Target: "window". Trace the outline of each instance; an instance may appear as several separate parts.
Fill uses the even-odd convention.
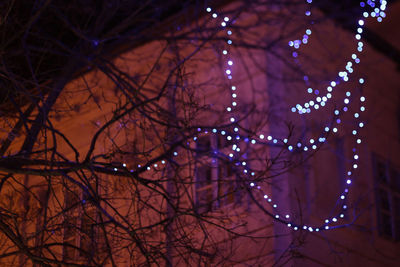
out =
[[[234,203],[238,199],[236,191],[237,187],[236,179],[234,173],[233,165],[229,160],[221,156],[219,152],[225,152],[232,143],[221,136],[207,135],[199,137],[196,141],[196,169],[195,174],[196,178],[195,187],[195,200],[197,209],[199,213],[207,212],[216,207],[220,207]]]
[[[381,235],[389,239],[396,240],[400,240],[400,173],[394,166],[392,163],[377,156],[374,156],[374,173],[376,185],[376,189],[378,229],[380,234]]]
[[[76,240],[75,235],[76,237],[77,223],[78,223],[76,213],[76,208],[79,202],[79,196],[77,190],[73,190],[71,186],[65,186],[66,189],[64,193],[64,206],[65,210],[63,226],[64,226],[64,243],[69,244],[64,246],[63,247],[63,255],[64,259],[75,259],[75,253],[76,249],[74,248],[76,245]]]
[[[66,189],[64,193],[64,205],[65,209],[64,220],[64,243],[68,244],[71,246],[65,245],[63,251],[63,257],[67,260],[75,259],[79,256],[84,258],[91,257],[90,253],[99,245],[97,233],[99,229],[98,228],[96,208],[91,201],[89,195],[75,185],[67,183]],[[90,184],[92,190],[96,190],[96,185],[94,182]],[[82,249],[79,252],[76,248]]]

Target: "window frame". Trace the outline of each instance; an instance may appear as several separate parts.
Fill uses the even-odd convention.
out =
[[[234,170],[233,163],[218,156],[218,151],[223,151],[228,149],[232,145],[230,141],[223,139],[223,136],[212,134],[205,134],[196,138],[195,157],[195,167],[194,178],[195,184],[194,188],[195,196],[195,207],[199,213],[210,212],[217,209],[238,203],[239,198],[237,189],[238,185],[237,176]],[[201,181],[199,179],[199,168],[209,168],[210,177],[206,178],[202,177]],[[208,191],[208,203],[198,203],[202,200],[199,197],[201,191]],[[202,151],[198,151],[198,145],[199,140],[200,144],[206,143],[210,144],[210,148],[205,150],[201,147]],[[206,179],[209,183],[203,186],[199,186],[199,182],[204,182]],[[201,142],[200,140],[209,139],[209,141]],[[233,188],[232,192],[228,192],[229,188]],[[232,199],[227,200],[231,195]],[[229,183],[228,188],[226,185]],[[226,177],[225,175],[230,175]]]
[[[388,240],[399,242],[400,240],[400,173],[393,163],[383,157],[373,154],[372,158],[373,164],[373,172],[375,188],[375,200],[377,229],[380,236]],[[382,174],[384,174],[384,180],[381,178]],[[383,219],[385,215],[387,218]]]

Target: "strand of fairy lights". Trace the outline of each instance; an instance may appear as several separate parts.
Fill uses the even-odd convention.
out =
[[[359,157],[356,146],[352,150],[352,165],[346,174],[346,186],[338,199],[341,204],[341,211],[334,216],[326,219],[321,225],[316,227],[297,223],[290,221],[291,216],[288,214],[282,214],[278,212],[278,205],[266,194],[262,194],[265,201],[271,205],[275,219],[286,224],[294,230],[303,229],[311,232],[332,229],[338,227],[338,224],[332,227],[331,224],[336,224],[340,219],[344,218],[344,211],[348,208],[345,202],[351,186],[353,182],[353,173],[358,167]],[[209,129],[198,129],[198,133],[213,134],[219,134],[226,137],[227,140],[233,140],[237,142],[243,139],[252,144],[262,143],[264,140],[276,144],[280,142],[284,144],[289,151],[299,151],[301,147],[303,151],[315,150],[326,141],[326,137],[322,136],[318,138],[310,138],[308,141],[310,147],[300,142],[293,144],[289,144],[288,140],[276,138],[270,135],[266,136],[261,133],[258,138],[252,139],[242,137],[238,134],[239,130],[238,127],[233,127],[234,135],[225,130]],[[361,120],[360,113],[365,111],[363,104],[365,97],[361,96],[359,100],[360,104],[359,111],[354,112],[353,116],[356,120],[357,127],[351,131],[357,145],[361,144],[362,140],[358,135],[360,129],[364,127],[364,123]],[[349,111],[348,106],[350,102],[349,98],[351,94],[348,90],[343,101],[344,105],[341,110],[337,109],[334,112],[335,120],[335,124],[340,125],[340,114]],[[160,163],[155,163],[142,166],[138,164],[136,170],[130,169],[131,174],[143,168],[149,172],[152,168],[156,169],[166,164],[166,160],[161,160]],[[386,1],[380,1],[382,9],[376,8],[371,13],[371,17],[381,18],[380,23],[385,16]],[[227,107],[227,112],[233,112],[235,107],[238,105],[237,100],[237,86],[231,85],[232,97],[232,107]],[[237,159],[237,163],[243,168],[243,172],[251,176],[255,176],[255,172],[250,169],[246,161]],[[233,65],[233,61],[230,57],[226,60],[227,68],[225,72],[229,80],[232,80],[232,70],[229,68]],[[240,152],[239,144],[235,143],[232,147],[233,153],[229,153],[229,158],[234,159],[234,153]],[[338,133],[338,127],[330,126],[326,126],[323,131],[327,134],[331,132]],[[123,171],[129,169],[125,162],[119,167],[112,168],[116,172],[121,170]],[[261,187],[254,182],[249,183],[250,188],[256,189],[263,193]],[[226,45],[232,45],[233,41],[229,38],[232,34],[232,30],[227,30],[228,39]],[[229,18],[224,16],[221,26],[224,28],[228,26]],[[222,49],[222,56],[228,56],[228,49]],[[375,5],[374,1],[368,1],[367,4],[374,8]],[[235,123],[236,119],[233,115],[229,120],[231,123]],[[211,16],[215,19],[219,16],[214,12]],[[364,25],[364,21],[359,19],[359,26]],[[210,14],[212,10],[209,6],[206,10]],[[369,15],[365,11],[363,15],[366,19]],[[172,156],[178,156],[178,152],[174,151]],[[361,7],[365,7],[365,2],[360,2]],[[361,84],[365,82],[361,78],[358,82]],[[357,28],[358,34],[362,32]],[[197,137],[192,138],[195,142]],[[309,0],[308,3],[313,2]]]
[[[289,46],[290,46],[296,49],[299,49],[302,44],[306,45],[308,42],[309,37],[312,33],[312,31],[309,27],[308,29],[306,29],[301,40],[299,39],[292,40],[288,42]],[[310,15],[311,17],[311,8],[309,9],[307,8],[306,12],[305,10],[305,15],[309,17]],[[306,0],[307,4],[310,6],[312,2],[312,0]]]
[[[347,82],[349,81],[349,77],[354,71],[353,63],[358,64],[360,63],[360,59],[357,54],[362,52],[364,44],[361,39],[362,39],[363,28],[364,24],[364,19],[359,19],[358,24],[357,31],[355,35],[355,39],[357,40],[357,52],[351,55],[351,60],[347,61],[345,68],[345,70],[339,71],[338,75],[335,79],[330,81],[328,86],[326,88],[326,92],[324,96],[319,96],[320,92],[319,90],[309,87],[306,91],[310,94],[314,93],[316,97],[302,104],[297,104],[293,107],[291,109],[292,112],[297,112],[300,114],[311,113],[312,109],[317,110],[325,106],[328,101],[332,98],[333,92],[336,85],[342,81]],[[378,22],[381,22],[386,16],[385,10],[386,10],[387,1],[380,1],[380,6],[376,7],[375,1],[368,0],[367,3],[373,10],[370,14],[371,17],[376,17]],[[289,41],[289,46],[299,49],[301,43],[300,40]],[[303,44],[307,44],[308,36],[312,33],[311,29],[307,29],[306,33],[303,37]],[[363,17],[367,18],[369,15],[368,11],[363,12]],[[362,2],[359,4],[362,8],[366,7],[366,3]],[[298,53],[293,51],[292,56],[297,57]],[[307,3],[311,4],[313,0],[307,0]],[[310,15],[310,11],[306,11],[306,15]],[[360,79],[360,83],[364,83],[362,79]]]
[[[293,227],[294,230],[296,230],[300,227],[307,230],[312,231],[318,231],[322,228],[303,225],[299,225],[292,222],[286,221],[282,221],[290,227]],[[272,201],[272,200],[268,195],[264,195],[264,198],[271,204],[274,209],[278,209],[278,205]],[[339,220],[335,217],[329,218],[331,219],[326,219],[324,229],[329,229],[328,223],[331,221],[336,222]],[[340,196],[340,200],[344,201],[349,190],[346,186],[344,192]],[[241,162],[244,169],[244,173],[248,173],[248,169],[249,170],[247,162],[245,160]],[[232,85],[232,99],[236,99],[237,95],[236,87]],[[261,191],[261,187],[254,182],[250,182],[250,187],[259,189]],[[226,69],[226,74],[229,75],[228,79],[232,79],[232,72],[230,69]],[[279,220],[282,216],[278,212],[274,212],[274,217]],[[349,178],[347,180],[348,185],[350,185],[351,181],[350,177],[352,173],[350,170],[348,173]],[[276,143],[277,139],[273,139],[271,135],[266,138]],[[227,61],[229,66],[233,65],[231,58]],[[235,122],[235,119],[233,116],[230,119],[231,124]],[[290,218],[290,214],[286,214],[283,218],[288,219]],[[223,50],[223,55],[228,55],[227,50]],[[236,143],[232,148],[240,149]],[[340,213],[338,217],[343,218],[345,214]],[[213,13],[213,18],[217,17],[217,13]],[[228,107],[227,111],[232,111],[232,108]],[[251,143],[254,144],[257,142],[253,139]],[[334,112],[338,114],[335,115],[339,115],[339,111],[337,110]],[[224,20],[229,22],[229,17],[227,20],[225,16]],[[228,45],[232,44],[232,41],[229,40]],[[350,92],[346,92],[347,96],[350,96]],[[333,132],[337,131],[337,128],[333,128]],[[288,149],[292,151],[291,146],[288,146]],[[346,105],[350,102],[348,101],[344,101]],[[206,11],[211,12],[210,7]],[[235,100],[231,103],[235,106]],[[300,147],[302,143],[298,143],[298,147]],[[357,168],[356,163],[352,167]],[[346,208],[348,206],[343,205],[342,208]],[[307,151],[307,147],[304,147],[304,150]],[[358,155],[353,156],[358,159]],[[254,171],[250,173],[254,176]],[[328,127],[325,131],[329,131]],[[261,134],[261,140],[263,137]],[[317,147],[314,144],[313,147]],[[347,108],[345,106],[345,111]],[[232,157],[232,154],[229,155]],[[354,152],[356,151],[354,148]],[[340,123],[339,121],[336,122]]]

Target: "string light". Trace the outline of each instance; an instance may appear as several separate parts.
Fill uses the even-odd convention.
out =
[[[350,187],[353,183],[353,173],[358,167],[357,161],[359,160],[356,147],[362,142],[360,137],[358,128],[364,128],[364,122],[360,121],[360,113],[365,111],[363,104],[366,100],[365,96],[360,96],[359,101],[360,107],[358,112],[354,112],[357,128],[352,130],[356,145],[352,150],[353,164],[346,174],[346,186],[339,196],[341,210],[335,215],[326,219],[318,226],[303,225],[290,220],[291,216],[288,214],[283,215],[278,210],[278,204],[274,203],[270,197],[263,192],[262,188],[253,181],[249,181],[250,188],[258,191],[262,194],[265,201],[273,207],[273,217],[295,231],[302,229],[310,232],[334,229],[339,221],[345,217],[344,212],[348,207],[345,203]],[[325,143],[327,135],[332,132],[336,134],[339,130],[341,112],[337,108],[333,113],[335,119],[332,124],[323,128],[324,135],[317,138],[311,138],[302,142],[292,143],[286,138],[283,139],[262,133],[258,134],[258,138],[251,139],[247,138],[243,138],[238,134],[239,130],[237,127],[233,128],[235,133],[235,138],[224,130],[219,131],[215,128],[209,133],[207,129],[197,129],[199,134],[212,134],[224,136],[230,141],[233,140],[232,153],[229,153],[229,158],[239,160],[235,155],[240,149],[238,140],[244,140],[253,145],[260,143],[271,143],[275,144],[279,142],[286,147],[289,152],[299,151],[300,147],[305,152],[311,149],[315,150]],[[331,93],[337,84],[337,82],[332,80],[327,88],[328,93],[322,96],[318,96],[313,100],[311,100],[302,105],[298,104],[290,110],[296,112],[300,114],[310,113],[312,106],[316,111],[320,106],[324,107],[327,101],[333,97]],[[369,16],[383,19],[386,15],[384,11],[388,2],[380,0],[380,7],[375,8],[371,13],[363,12],[363,17],[366,18]],[[359,19],[357,31],[355,38],[359,41],[357,49],[361,53],[364,44],[361,41],[362,27],[365,23],[364,19]],[[339,72],[338,76],[344,81],[348,81],[349,73],[353,73],[353,65],[351,61],[347,61],[346,70]],[[246,160],[241,160],[239,163],[243,169],[243,173],[250,174],[250,177],[255,176],[255,172],[250,167]],[[297,50],[301,44],[307,44],[308,38],[303,37],[303,43],[298,40],[290,41],[288,46],[292,46]],[[346,92],[346,96],[343,100],[344,105],[342,109],[345,113],[349,108],[351,92]],[[237,86],[231,85],[232,99],[238,99],[238,90]],[[151,171],[150,165],[141,166],[137,164],[137,169],[130,169],[131,173],[144,169]],[[232,102],[232,107],[226,107],[228,113],[233,113],[237,104],[236,100]],[[222,27],[228,27],[229,17],[225,16],[221,24]],[[357,54],[352,54],[351,58],[357,65],[360,61]],[[319,91],[308,87],[307,92],[311,94],[319,95]],[[232,80],[232,69],[226,69],[227,79]],[[225,49],[220,52],[225,59],[229,53],[229,49]],[[226,58],[226,63],[229,67],[233,65],[233,58]],[[375,5],[375,1],[370,0],[366,3],[373,8]],[[312,32],[310,28],[305,30],[306,36],[310,36]],[[229,119],[230,123],[235,123],[236,119],[232,115]],[[211,16],[215,19],[219,16],[215,11]],[[229,38],[226,45],[230,45],[234,42]],[[211,13],[213,8],[207,7],[206,12]],[[358,82],[362,85],[365,81],[361,77]],[[227,35],[232,35],[232,30],[226,30]],[[360,2],[360,7],[365,7],[365,2]],[[153,163],[153,168],[158,168],[158,163]],[[178,157],[178,152],[174,150],[173,155]],[[166,160],[160,160],[162,165],[166,164]],[[311,15],[311,11],[307,10],[306,16]],[[122,167],[127,168],[126,162],[122,164]],[[112,168],[116,173],[119,169],[115,167]],[[312,3],[312,0],[307,0],[308,5]],[[197,142],[197,137],[193,137],[193,141]],[[311,147],[306,146],[309,142]],[[335,223],[335,227],[330,225]]]

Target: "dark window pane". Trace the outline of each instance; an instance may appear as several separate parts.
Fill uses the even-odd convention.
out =
[[[235,182],[232,180],[228,180],[230,179],[226,180],[220,180],[218,184],[218,192],[219,202],[220,206],[227,205],[235,202]]]
[[[64,240],[68,240],[74,237],[76,231],[75,231],[77,227],[76,224],[76,217],[72,216],[65,216],[64,221]]]
[[[201,155],[210,153],[211,149],[211,141],[209,136],[202,136],[198,138],[196,142],[196,149],[197,155]]]
[[[391,210],[390,205],[389,194],[386,190],[380,189],[378,194],[379,202],[379,206],[381,210],[384,210],[390,212]]]
[[[390,171],[391,180],[393,187],[394,190],[398,192],[400,192],[400,173],[396,170],[393,168],[391,168]]]
[[[233,163],[225,161],[220,160],[218,166],[218,177],[219,179],[223,179],[228,177],[232,177],[233,175]]]
[[[212,169],[210,166],[206,165],[201,165],[196,167],[196,187],[197,189],[211,184],[212,180],[211,178],[212,174]]]
[[[235,189],[236,181],[233,176],[233,171],[232,164],[233,163],[229,162],[220,161],[220,163],[218,167],[218,195],[220,206],[226,205],[234,202],[235,200]]]
[[[94,209],[87,209],[89,210],[85,210],[84,214],[82,215],[81,222],[81,227],[80,244],[80,248],[86,252],[90,252],[93,247],[94,242],[94,229],[96,222],[95,218],[96,214]],[[86,255],[88,254],[82,253],[82,255]]]
[[[395,220],[395,238],[396,240],[400,240],[400,219],[396,219],[398,220]]]
[[[67,188],[65,192],[65,207],[67,210],[71,210],[75,208],[77,205],[79,201],[79,194],[74,190],[70,190],[72,189]]]
[[[389,182],[387,174],[386,164],[384,162],[380,161],[378,161],[376,165],[377,177],[379,181],[380,182],[387,183]]]
[[[394,211],[393,209],[394,216],[395,218],[400,220],[400,197],[394,197]]]
[[[390,216],[387,214],[381,213],[381,226],[380,224],[382,234],[388,236],[392,237],[393,236],[392,229],[392,225],[391,216]]]
[[[210,186],[202,188],[196,191],[196,201],[197,211],[200,213],[206,212],[211,210],[212,206],[212,187]]]
[[[70,260],[75,258],[75,253],[76,249],[73,247],[66,245],[64,246],[63,247],[63,258],[66,260]],[[74,242],[74,238],[73,240],[65,241],[64,242],[68,244],[73,245],[75,246]]]
[[[210,166],[206,165],[199,165],[201,166],[197,166],[196,171],[196,205],[198,212],[202,213],[205,212],[210,211],[212,206],[213,193],[212,180],[212,169]]]

